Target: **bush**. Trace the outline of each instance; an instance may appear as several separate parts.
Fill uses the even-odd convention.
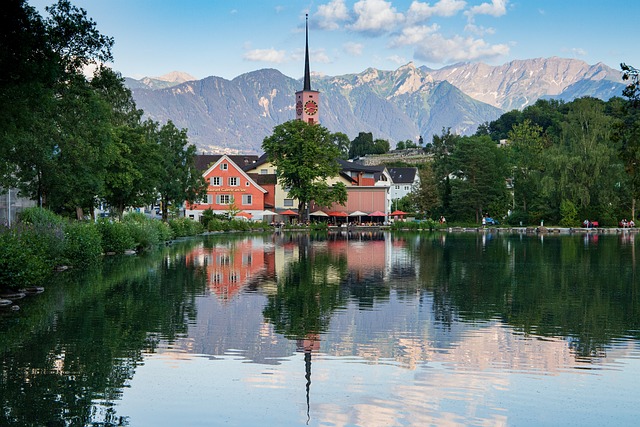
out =
[[[106,219],[101,219],[96,224],[99,231],[102,237],[102,248],[105,253],[107,252],[124,253],[126,250],[134,248],[136,243],[131,235],[130,236],[129,228],[125,223],[117,222],[112,222]]]
[[[580,225],[580,222],[578,218],[578,212],[576,207],[574,203],[566,199],[561,202],[560,208],[560,212],[561,216],[560,225],[564,227],[576,227]]]
[[[18,214],[19,223],[15,229],[19,235],[21,241],[26,245],[30,247],[31,251],[38,256],[43,258],[46,263],[52,266],[58,265],[64,262],[62,253],[64,245],[64,239],[65,237],[64,228],[67,221],[48,210],[37,207],[32,207],[24,210]]]
[[[80,222],[69,222],[65,228],[65,241],[63,255],[66,262],[71,265],[84,267],[96,264],[101,259],[102,249],[102,237],[97,227],[90,223]]]
[[[195,221],[188,218],[178,218],[169,220],[169,225],[172,230],[174,235],[177,237],[194,236],[200,234],[204,231],[204,226],[200,223]]]
[[[147,249],[152,248],[158,245],[160,241],[158,229],[148,222],[138,222],[131,221],[124,223],[127,225],[129,233],[134,241],[134,246],[137,251],[141,251]]]
[[[170,226],[166,223],[162,221],[158,220],[151,220],[151,224],[157,230],[159,239],[160,242],[164,242],[172,240],[174,236],[173,232]]]
[[[24,287],[41,285],[52,272],[52,265],[38,253],[25,241],[21,239],[22,233],[15,229],[9,229],[3,226],[0,230],[0,287],[4,287],[16,290]]]

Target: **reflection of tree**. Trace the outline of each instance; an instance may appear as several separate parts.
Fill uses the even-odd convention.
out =
[[[155,335],[171,341],[186,331],[187,322],[195,316],[194,295],[204,292],[204,279],[197,273],[184,269],[184,255],[178,246],[165,253],[160,252],[143,257],[110,259],[102,269],[89,274],[67,275],[61,283],[53,283],[36,300],[24,302],[20,322],[0,322],[0,335],[3,339],[0,354],[0,400],[3,410],[0,414],[0,425],[32,426],[51,425],[87,425],[97,421],[107,425],[127,425],[127,419],[117,415],[109,403],[121,396],[122,387],[131,379],[144,351],[153,351],[156,343]]]
[[[481,236],[473,235],[448,235],[444,245],[435,234],[430,240],[423,235],[414,249],[419,253],[421,286],[433,293],[435,317],[446,325],[456,318],[468,321],[486,321],[498,319],[527,334],[568,337],[577,354],[585,356],[599,355],[612,340],[620,336],[640,336],[640,307],[638,303],[638,288],[631,262],[621,265],[620,260],[630,258],[631,248],[621,247],[614,236],[600,237],[597,251],[585,249],[583,237],[547,237],[543,241],[536,237],[511,236],[482,243]]]
[[[325,250],[318,250],[310,245],[308,236],[299,236],[298,244],[299,252],[298,259],[290,263],[287,267],[282,278],[278,278],[276,294],[270,296],[263,312],[265,319],[274,325],[275,331],[289,338],[296,339],[304,339],[310,334],[317,334],[326,331],[333,313],[336,308],[343,306],[346,300],[340,293],[340,282],[346,273],[346,259],[343,255],[335,257]]]

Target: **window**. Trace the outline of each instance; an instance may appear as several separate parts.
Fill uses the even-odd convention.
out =
[[[261,169],[260,171],[260,175],[261,174],[263,175],[268,174],[268,170],[266,169]]]
[[[400,189],[400,186],[399,185],[395,185],[395,189],[398,190]]]
[[[232,200],[231,196],[227,194],[221,194],[216,196],[216,204],[225,205],[231,204]]]
[[[222,186],[221,177],[218,176],[214,176],[210,178],[210,184],[213,186]]]
[[[223,170],[228,170],[228,165],[227,163],[223,163],[220,165],[220,169]]]
[[[284,199],[284,206],[287,207],[293,207],[293,199]]]
[[[249,187],[250,185],[249,181],[246,181],[245,186]]]
[[[238,186],[239,184],[239,178],[237,177],[229,177],[228,180],[228,185],[231,186]]]
[[[404,189],[405,191],[409,191],[410,190],[410,186],[405,186]]]
[[[209,194],[207,194],[206,203],[208,204],[212,204],[213,202],[213,195]]]
[[[252,195],[242,195],[242,205],[251,205],[252,203]]]

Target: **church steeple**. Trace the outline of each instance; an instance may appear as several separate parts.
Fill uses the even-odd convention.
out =
[[[309,56],[308,29],[308,13],[305,17],[305,67],[303,81],[303,90],[296,92],[296,117],[297,119],[306,121],[307,123],[314,124],[319,122],[319,92],[311,89],[310,75]]]
[[[311,91],[310,76],[309,58],[308,35],[308,13],[305,16],[305,61],[304,80],[303,91]]]

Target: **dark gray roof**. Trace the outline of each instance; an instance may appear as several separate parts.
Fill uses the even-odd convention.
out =
[[[371,173],[375,174],[376,173],[380,173],[384,171],[385,167],[384,165],[374,166],[365,166],[357,163],[346,161],[347,160],[337,159],[343,171],[350,171]]]
[[[207,155],[204,154],[200,155],[196,155],[195,160],[195,165],[198,170],[206,171],[211,165],[219,160],[223,155]],[[244,169],[253,164],[258,160],[258,155],[227,155],[239,168]]]
[[[413,183],[417,173],[417,168],[413,167],[393,167],[387,169],[391,177],[394,184],[409,184]]]

